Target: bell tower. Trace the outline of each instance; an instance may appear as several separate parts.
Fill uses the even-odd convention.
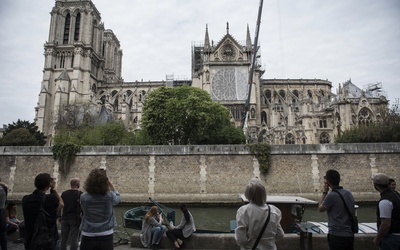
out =
[[[35,109],[35,119],[40,131],[44,132],[50,142],[54,131],[54,126],[58,119],[59,112],[65,106],[90,102],[97,88],[108,82],[115,83],[122,81],[121,72],[122,52],[119,41],[111,30],[105,30],[100,14],[91,0],[56,0],[55,5],[50,13],[51,17],[48,41],[44,45],[44,54],[45,58],[43,74],[37,107]]]

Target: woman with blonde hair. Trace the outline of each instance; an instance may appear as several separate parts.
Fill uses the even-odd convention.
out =
[[[113,207],[121,202],[120,194],[115,189],[106,174],[105,169],[93,169],[90,173],[85,182],[84,185],[85,192],[80,196],[81,210],[82,208],[83,215],[80,228],[82,232],[82,238],[80,248],[82,250],[109,250],[114,248],[113,239],[113,230],[116,225],[116,219],[114,215]]]
[[[240,207],[237,212],[236,218],[237,222],[237,227],[235,230],[235,239],[241,250],[248,249],[266,249],[277,250],[275,241],[284,238],[284,232],[280,224],[281,218],[281,211],[273,205],[266,204],[267,196],[265,188],[260,180],[256,178],[252,178],[248,184],[245,191],[245,197],[248,199],[249,203]]]
[[[162,225],[163,220],[161,215],[158,213],[158,209],[157,206],[152,206],[145,216],[142,223],[142,229],[140,237],[141,239],[142,245],[145,247],[151,247],[151,249],[155,250],[159,248],[159,245],[164,233],[167,229],[166,225]]]

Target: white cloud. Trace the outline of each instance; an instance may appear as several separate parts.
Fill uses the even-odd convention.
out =
[[[290,0],[266,0],[264,3],[259,40],[262,54],[262,63],[267,67],[263,78],[317,78],[330,80],[335,90],[339,83],[350,79],[361,88],[370,83],[381,82],[391,101],[400,97],[400,90],[398,86],[400,79],[400,1],[396,0],[377,1],[373,0],[329,0],[325,1],[311,0],[296,1]],[[168,73],[190,78],[191,70],[191,42],[203,42],[206,24],[208,25],[210,37],[216,44],[226,32],[226,22],[229,22],[230,33],[239,41],[245,41],[247,24],[249,24],[252,40],[254,36],[259,0],[242,1],[234,0],[114,0],[92,0],[101,14],[105,27],[113,30],[120,41],[123,52],[123,66],[122,73],[124,80],[128,82],[138,80],[163,80]],[[39,1],[23,0],[1,0],[0,5],[0,53],[2,57],[0,64],[0,98],[3,107],[0,118],[1,124],[7,124],[20,119],[32,121],[41,83],[44,60],[43,45],[48,38],[50,18],[49,14],[56,1],[44,0]]]

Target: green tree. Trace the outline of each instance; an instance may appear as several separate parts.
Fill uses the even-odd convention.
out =
[[[2,141],[2,145],[7,146],[37,146],[38,142],[34,136],[30,133],[28,129],[24,128],[17,128],[12,130],[3,137],[1,141]]]
[[[146,100],[143,112],[143,119],[142,121],[143,129],[151,139],[153,144],[160,144],[164,145],[169,143],[186,145],[187,144],[213,144],[242,143],[246,140],[244,136],[238,134],[236,128],[229,122],[229,112],[224,106],[212,101],[208,93],[200,89],[187,86],[183,86],[174,88],[162,87],[150,93]]]
[[[399,111],[397,107],[393,106],[392,108],[386,111],[382,111],[382,117],[381,121],[372,124],[366,125],[359,125],[361,126],[351,128],[345,131],[335,139],[335,143],[368,143],[391,142],[400,142],[400,118]]]
[[[18,129],[22,128],[26,129],[29,133],[29,134],[33,136],[36,142],[36,143],[32,144],[31,138],[26,136],[26,132],[21,132],[24,130],[19,130],[18,133],[13,133],[14,136],[24,136],[21,138],[9,138],[8,140],[12,139],[14,141],[19,141],[19,146],[28,146],[35,145],[42,146],[46,144],[46,140],[47,138],[44,134],[44,133],[39,131],[37,126],[35,122],[23,121],[19,119],[18,120],[18,121],[8,125],[3,134],[3,145],[5,145],[4,142],[4,138],[11,133],[15,130]],[[23,139],[29,140],[25,142],[24,142]]]

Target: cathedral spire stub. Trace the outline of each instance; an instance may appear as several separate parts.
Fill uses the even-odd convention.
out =
[[[204,47],[206,49],[210,49],[210,44],[208,30],[208,24],[206,24],[206,30],[205,34]]]
[[[247,32],[246,41],[246,45],[247,49],[251,50],[252,45],[250,33],[249,29],[249,25],[247,23]]]
[[[229,33],[229,22],[227,22],[227,26],[226,29],[228,35]]]

